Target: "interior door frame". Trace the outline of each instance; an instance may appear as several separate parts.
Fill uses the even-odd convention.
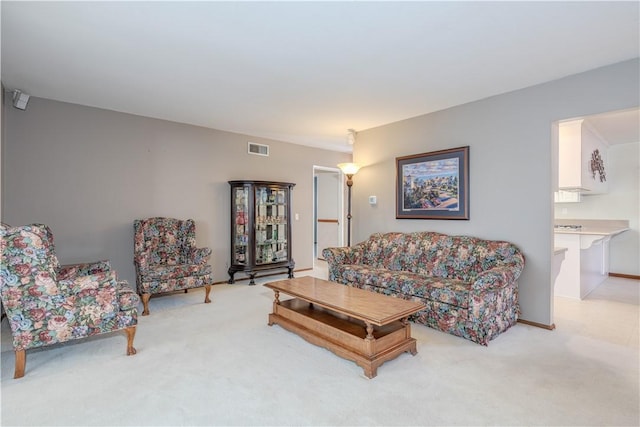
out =
[[[317,191],[316,180],[317,172],[327,172],[336,174],[338,183],[335,196],[337,205],[339,226],[338,229],[338,246],[344,246],[344,196],[343,198],[345,184],[343,178],[341,170],[336,167],[330,167],[315,165],[314,164],[312,169],[313,207],[312,241],[316,244],[317,220],[317,202],[318,196]],[[314,265],[318,257],[314,251],[314,247],[311,248]]]

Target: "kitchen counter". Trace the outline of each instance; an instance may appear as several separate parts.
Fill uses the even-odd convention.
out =
[[[629,227],[622,228],[616,227],[611,228],[599,227],[584,227],[578,230],[554,229],[554,233],[568,234],[589,235],[593,235],[608,236],[612,237],[625,231],[629,230]]]
[[[629,230],[629,220],[602,220],[556,219],[555,222],[554,232],[562,234],[596,235],[612,237],[625,231]],[[576,229],[566,228],[557,228],[557,226],[564,227],[575,226],[574,225],[581,227]]]
[[[556,219],[554,230],[555,237],[554,242],[556,248],[567,248],[564,260],[561,264],[555,280],[555,295],[579,299],[583,299],[608,277],[609,269],[609,241],[615,236],[629,229],[628,220],[562,220]],[[554,259],[560,255],[554,249]],[[579,228],[568,228],[572,227],[579,226]],[[561,229],[556,226],[563,226]]]

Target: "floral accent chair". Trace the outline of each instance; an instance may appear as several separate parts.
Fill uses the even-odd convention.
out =
[[[196,248],[195,229],[195,224],[192,219],[182,220],[172,218],[154,217],[134,221],[134,262],[136,269],[137,289],[142,299],[144,307],[142,315],[149,315],[148,303],[152,294],[156,294],[201,287],[205,288],[205,303],[211,303],[209,296],[213,282],[211,265],[207,264],[211,254],[211,248]]]
[[[14,378],[24,377],[26,362],[26,350],[124,329],[127,336],[127,356],[137,353],[133,343],[136,329],[139,298],[126,281],[118,281],[115,271],[111,269],[109,261],[64,266],[60,265],[55,253],[53,236],[49,228],[41,223],[23,226],[0,228],[2,255],[0,269],[0,294],[11,328],[16,359]]]
[[[0,321],[4,318],[6,314],[4,308],[4,304],[3,306],[2,301],[0,297]],[[3,222],[0,222],[0,230],[4,230],[7,229],[11,227],[10,225]]]

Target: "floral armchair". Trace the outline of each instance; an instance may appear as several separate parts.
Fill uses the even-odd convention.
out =
[[[159,217],[155,217],[134,221],[134,262],[136,269],[137,290],[142,298],[144,309],[142,315],[149,315],[148,303],[152,294],[163,293],[200,287],[205,287],[205,303],[211,303],[209,296],[212,283],[212,269],[208,262],[211,252],[211,248],[196,248],[195,235],[195,223],[192,219],[183,220]]]
[[[24,376],[26,363],[26,350],[123,329],[127,336],[127,356],[137,353],[133,343],[136,329],[139,298],[126,281],[118,281],[115,272],[108,261],[64,266],[60,265],[55,253],[52,233],[46,225],[33,224],[19,227],[4,226],[0,228],[2,254],[0,268],[0,294],[11,328],[15,353],[15,379]]]

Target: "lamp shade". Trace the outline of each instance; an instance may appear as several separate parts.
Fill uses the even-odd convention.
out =
[[[361,167],[358,164],[354,163],[341,163],[337,165],[340,168],[344,174],[349,175],[355,175]]]

